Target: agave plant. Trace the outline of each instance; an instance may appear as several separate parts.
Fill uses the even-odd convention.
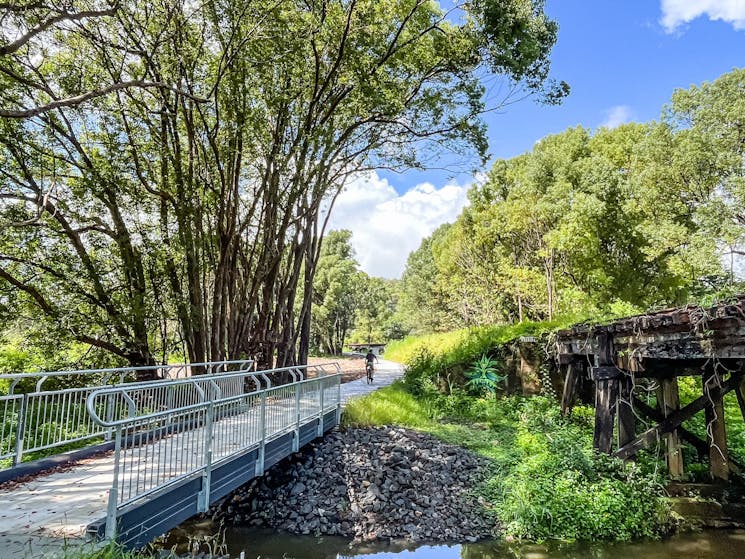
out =
[[[499,374],[498,367],[498,362],[484,354],[480,359],[475,362],[470,370],[466,372],[467,381],[466,386],[471,389],[485,392],[490,395],[495,394],[499,384],[505,380],[506,376]]]

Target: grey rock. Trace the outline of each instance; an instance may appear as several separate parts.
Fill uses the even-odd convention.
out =
[[[447,444],[423,434],[398,428],[374,428],[336,432],[271,469],[266,476],[252,481],[229,497],[213,514],[228,523],[263,525],[302,534],[341,535],[362,541],[405,538],[411,541],[475,541],[491,534],[496,523],[482,514],[484,502],[469,496],[469,490],[485,476],[487,462],[463,449]]]

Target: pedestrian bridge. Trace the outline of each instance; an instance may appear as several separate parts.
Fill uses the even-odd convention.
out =
[[[128,547],[139,547],[201,511],[339,423],[342,402],[341,375],[338,364],[295,367],[253,372],[249,361],[234,361],[159,368],[160,381],[126,382],[133,369],[85,371],[0,376],[10,386],[8,395],[0,397],[0,458],[14,467],[0,472],[0,481],[11,479],[8,471],[23,474],[30,467],[22,457],[75,444],[87,446],[71,456],[79,461],[72,467],[63,467],[20,483],[10,481],[0,487],[0,558],[38,555],[45,542],[79,538],[83,530],[95,538],[116,538]],[[54,457],[31,464],[41,469],[57,463]],[[197,366],[207,374],[191,375]]]

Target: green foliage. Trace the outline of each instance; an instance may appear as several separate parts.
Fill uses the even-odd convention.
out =
[[[481,115],[505,102],[487,93],[484,77],[502,78],[516,87],[556,100],[567,91],[548,81],[549,53],[556,40],[556,26],[538,0],[486,0],[461,4],[454,18],[451,2],[399,0],[296,2],[246,0],[166,1],[148,10],[134,0],[116,1],[116,17],[84,17],[69,26],[70,14],[100,4],[91,0],[73,0],[50,6],[34,3],[11,9],[0,28],[0,45],[17,45],[0,57],[0,169],[0,315],[16,309],[74,340],[98,347],[133,364],[148,363],[182,349],[193,362],[249,354],[262,365],[289,362],[308,350],[307,330],[319,244],[328,211],[349,178],[374,167],[403,170],[431,165],[444,150],[455,153],[464,166],[476,166],[487,158],[487,133]],[[334,347],[348,327],[332,300],[346,307],[340,276],[353,275],[348,263],[324,279],[321,321],[334,324]]]
[[[605,539],[618,540],[658,536],[666,521],[666,510],[659,481],[654,475],[643,473],[637,466],[597,454],[592,450],[592,432],[588,425],[562,419],[557,405],[543,398],[534,398],[523,402],[515,432],[516,459],[510,471],[491,480],[489,486],[499,518],[505,523],[505,532],[516,537],[537,540],[553,538],[573,540]]]
[[[471,389],[477,392],[484,392],[493,396],[496,392],[500,383],[506,379],[506,375],[500,375],[498,369],[498,361],[489,357],[488,355],[484,354],[473,365],[465,374],[467,379],[466,386]]]
[[[359,296],[363,282],[362,273],[358,271],[351,243],[351,231],[342,230],[340,231],[331,231],[325,238],[318,262],[313,285],[313,309],[311,327],[313,345],[316,350],[333,355],[340,355],[346,339],[354,324],[356,310],[359,304]]]
[[[402,306],[412,313],[415,334],[503,322],[548,319],[570,313],[587,316],[609,312],[631,314],[651,307],[678,305],[742,291],[743,286],[737,279],[738,262],[745,237],[745,186],[742,91],[745,86],[745,69],[735,69],[714,81],[674,92],[659,122],[635,123],[593,132],[578,126],[540,140],[530,153],[495,162],[484,183],[474,185],[469,192],[469,203],[455,223],[434,232],[409,258],[402,285]]]
[[[397,281],[382,278],[367,276],[364,272],[361,276],[360,286],[357,295],[357,305],[355,319],[355,328],[350,335],[350,343],[384,343],[392,339],[401,339],[408,330],[396,314],[398,303],[398,296]]]
[[[556,403],[544,397],[530,398],[508,397],[497,400],[474,398],[457,391],[449,395],[430,393],[425,396],[411,394],[403,383],[397,383],[349,404],[343,415],[343,425],[359,426],[396,424],[425,431],[453,444],[461,445],[488,458],[493,463],[488,480],[476,490],[486,499],[487,507],[496,514],[506,535],[533,540],[553,538],[627,540],[640,537],[655,537],[666,527],[669,512],[657,478],[636,466],[595,454],[592,448],[592,411],[577,407],[571,420],[563,419]]]
[[[404,381],[408,389],[417,394],[425,394],[438,391],[452,392],[454,388],[465,384],[467,369],[484,355],[524,335],[539,336],[573,323],[578,322],[576,318],[565,318],[557,321],[539,323],[525,322],[516,324],[464,329],[450,332],[418,336],[410,336],[400,341],[389,344],[386,350],[386,358],[406,364]]]
[[[423,239],[418,249],[409,254],[406,266],[401,279],[398,312],[408,329],[416,334],[441,331],[455,327],[452,320],[452,314],[448,308],[449,286],[442,283],[442,278],[438,271],[433,254],[433,244],[445,235],[451,225],[443,224],[431,236]]]
[[[71,545],[63,550],[59,555],[60,559],[140,559],[144,556],[140,553],[127,551],[115,542],[110,542],[101,547],[86,545],[79,547]]]
[[[371,395],[351,400],[345,408],[342,418],[342,426],[346,427],[396,424],[414,428],[426,428],[431,426],[432,416],[431,411],[424,402],[416,398],[404,389],[402,384],[398,382],[391,386],[377,391]]]
[[[724,413],[728,450],[734,459],[741,463],[745,463],[745,423],[735,394],[731,392],[724,397]],[[679,391],[681,406],[685,406],[703,394],[703,388],[700,376],[686,376],[678,378]],[[684,426],[703,440],[707,440],[707,426],[704,413],[700,412],[684,422]],[[692,471],[688,466],[692,462],[698,459],[693,452],[686,456],[688,471]],[[701,480],[709,480],[708,467],[702,469],[703,475]]]

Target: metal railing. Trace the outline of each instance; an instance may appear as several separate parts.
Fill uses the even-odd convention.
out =
[[[292,367],[256,372],[227,373],[162,382],[157,387],[144,385],[123,385],[98,389],[88,396],[87,409],[93,420],[102,428],[114,430],[113,480],[107,511],[106,536],[111,539],[115,535],[117,511],[166,488],[187,477],[202,475],[202,491],[199,496],[199,510],[206,511],[210,503],[211,471],[227,459],[257,448],[256,475],[263,473],[265,444],[270,440],[289,432],[295,432],[292,450],[297,450],[301,425],[319,417],[319,430],[322,435],[323,414],[333,410],[340,413],[340,367],[336,364]],[[289,384],[272,387],[271,378],[285,375],[292,378]],[[161,405],[158,410],[151,404],[157,400]]]
[[[142,384],[153,386],[166,382],[170,379],[189,378],[193,373],[206,371],[210,375],[220,375],[231,372],[246,372],[254,365],[252,360],[234,360],[204,363],[64,371],[0,375],[0,385],[5,381],[8,386],[8,394],[0,397],[0,459],[10,459],[13,467],[21,462],[25,453],[78,444],[95,439],[109,439],[112,431],[95,423],[86,411],[86,402],[90,394],[103,387],[124,385],[133,386]],[[137,372],[150,371],[164,380],[136,382]],[[183,403],[188,396],[184,394],[172,394],[174,405],[179,402]],[[151,400],[151,405],[159,405],[156,400]],[[102,410],[104,417],[109,412]]]

